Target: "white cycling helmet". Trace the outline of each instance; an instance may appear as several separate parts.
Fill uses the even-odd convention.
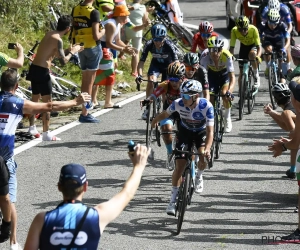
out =
[[[269,0],[268,5],[269,10],[274,9],[275,9],[279,11],[280,9],[280,4],[279,0]]]
[[[223,48],[224,46],[224,40],[218,37],[213,36],[209,38],[207,42],[207,47],[210,48]]]
[[[183,82],[180,88],[180,93],[185,94],[193,94],[202,93],[202,85],[199,81],[195,80],[187,80]]]
[[[279,82],[273,85],[272,90],[271,90],[273,95],[277,101],[279,101],[284,98],[289,98],[291,96],[291,92],[287,84],[285,83],[281,83]]]
[[[275,9],[270,9],[268,13],[268,20],[275,23],[279,23],[279,22],[281,18],[279,11]]]

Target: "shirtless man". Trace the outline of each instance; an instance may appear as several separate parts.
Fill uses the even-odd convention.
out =
[[[65,15],[60,17],[58,21],[57,30],[48,32],[46,34],[40,43],[35,57],[30,67],[28,76],[31,82],[32,90],[32,101],[37,103],[40,99],[44,102],[51,102],[52,100],[51,96],[52,92],[52,84],[49,72],[51,65],[52,60],[57,57],[62,65],[65,65],[70,59],[72,55],[83,50],[83,46],[76,44],[69,48],[65,50],[63,48],[63,44],[62,37],[67,34],[68,34],[72,26],[72,17],[68,15]],[[50,119],[50,112],[45,112],[42,117],[43,125],[43,134],[42,139],[45,141],[60,140],[49,131]],[[30,116],[30,123],[29,132],[36,137],[40,137],[40,135],[36,128],[34,124],[35,116]]]

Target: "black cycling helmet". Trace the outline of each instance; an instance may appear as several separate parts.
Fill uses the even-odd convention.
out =
[[[185,65],[179,62],[174,62],[170,64],[169,65],[167,69],[167,75],[170,77],[181,77],[185,75]]]
[[[276,83],[272,88],[272,94],[274,97],[276,101],[279,105],[283,105],[287,103],[290,99],[291,93],[289,88],[287,84],[283,83]]]
[[[199,57],[197,53],[188,52],[190,53],[187,53],[184,55],[183,62],[185,65],[193,66],[194,65],[199,64],[199,60],[200,62]]]

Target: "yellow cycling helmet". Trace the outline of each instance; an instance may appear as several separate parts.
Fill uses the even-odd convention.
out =
[[[224,47],[224,43],[223,39],[220,38],[215,36],[213,36],[209,38],[207,42],[207,47],[210,48],[222,48]]]
[[[180,77],[184,75],[185,73],[185,65],[182,63],[178,62],[174,62],[170,64],[169,65],[167,69],[167,75],[171,77]]]
[[[241,29],[245,29],[248,28],[249,24],[249,20],[246,16],[242,15],[238,17],[235,22],[236,26]]]

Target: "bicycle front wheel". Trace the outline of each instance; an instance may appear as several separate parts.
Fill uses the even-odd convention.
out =
[[[254,108],[255,100],[255,95],[253,95],[254,90],[255,92],[254,85],[254,78],[252,70],[249,70],[248,78],[249,82],[248,81],[247,96],[247,101],[248,113],[251,114]]]
[[[177,204],[178,208],[178,212],[177,231],[177,235],[180,233],[183,221],[184,216],[186,209],[188,201],[189,192],[190,178],[190,169],[186,168],[183,177],[184,175],[184,180],[181,184],[180,189],[179,187],[179,192]]]
[[[155,114],[154,115],[155,109],[154,110],[152,106],[154,106],[150,103],[148,106],[148,111],[146,123],[146,144],[147,148],[150,148],[151,146],[152,140],[153,128],[151,126],[151,122]]]
[[[242,120],[244,112],[245,95],[245,89],[247,85],[246,80],[246,76],[243,74],[241,81],[241,83],[239,89],[239,97],[240,95],[239,104],[239,120]]]
[[[269,88],[269,92],[271,103],[272,105],[274,110],[277,108],[277,104],[275,100],[273,95],[272,94],[272,88],[277,81],[277,75],[276,75],[277,73],[274,66],[272,65],[269,69],[269,77],[268,82]]]

